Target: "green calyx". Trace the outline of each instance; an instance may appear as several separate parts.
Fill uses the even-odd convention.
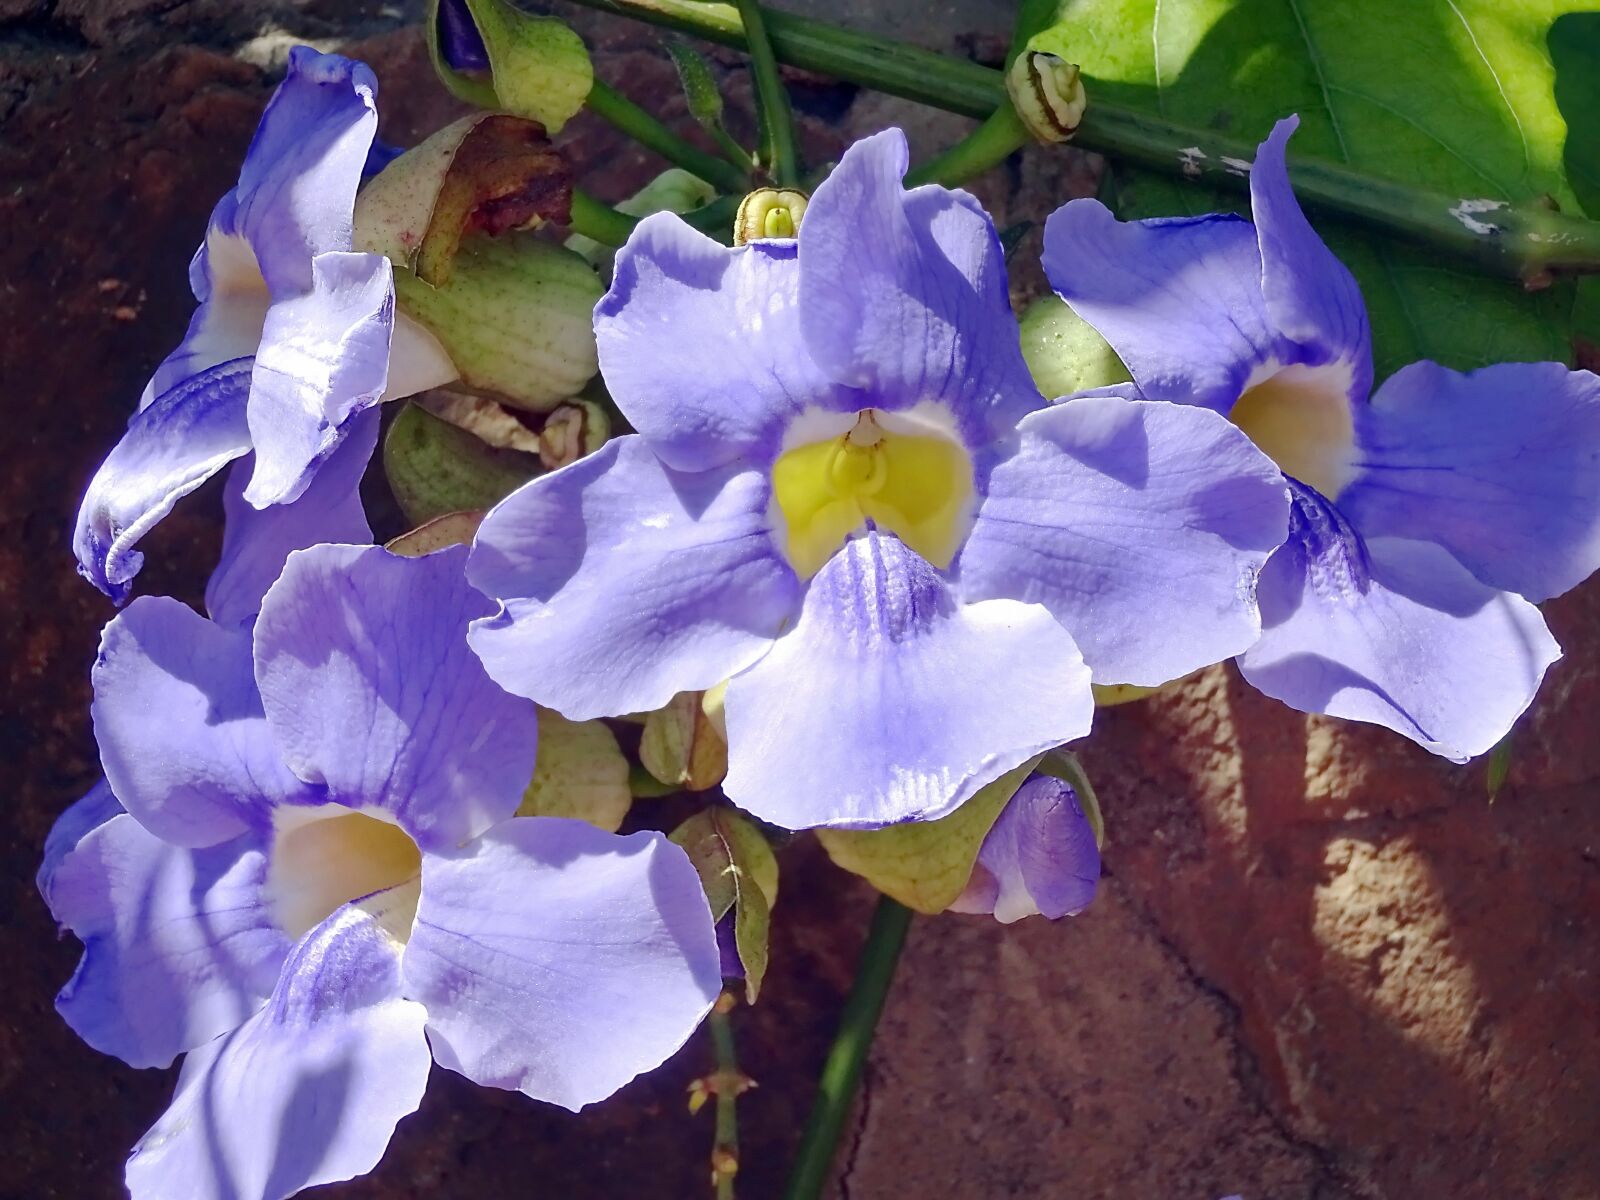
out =
[[[480,107],[499,110],[538,121],[551,133],[557,132],[583,105],[594,81],[591,60],[581,38],[556,18],[529,15],[503,0],[431,0],[426,23],[429,52],[439,78],[454,95]],[[447,46],[443,44],[440,9],[446,2],[471,20],[488,55],[489,70],[459,70],[446,60]]]

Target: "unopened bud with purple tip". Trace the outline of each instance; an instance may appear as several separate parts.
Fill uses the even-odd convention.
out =
[[[1094,898],[1100,874],[1100,855],[1095,831],[1076,790],[1063,779],[1035,773],[1013,795],[985,838],[966,888],[948,911],[989,914],[1005,925],[1034,914],[1054,919],[1082,912]]]

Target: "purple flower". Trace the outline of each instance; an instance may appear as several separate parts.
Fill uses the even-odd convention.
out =
[[[1463,761],[1494,746],[1528,705],[1559,650],[1533,603],[1571,588],[1600,566],[1600,378],[1553,363],[1502,364],[1462,375],[1426,361],[1403,368],[1371,394],[1373,374],[1367,314],[1354,279],[1306,223],[1289,186],[1284,147],[1298,120],[1290,117],[1262,145],[1250,178],[1254,224],[1230,215],[1119,223],[1098,202],[1075,200],[1050,217],[1043,262],[1057,292],[1112,343],[1144,396],[1228,413],[1282,468],[1294,493],[1290,537],[1260,577],[1263,637],[1237,660],[1245,679],[1293,708],[1384,725],[1453,760]]]
[[[595,312],[602,370],[611,393],[639,433],[517,491],[487,517],[468,565],[473,583],[502,602],[502,612],[475,625],[470,640],[499,683],[576,719],[657,708],[677,693],[728,683],[729,798],[780,826],[873,826],[946,815],[992,779],[1043,750],[1088,732],[1091,682],[1160,683],[1246,648],[1259,633],[1252,593],[1257,570],[1283,538],[1286,500],[1281,478],[1239,432],[1211,413],[1098,393],[1048,407],[1027,376],[993,224],[969,195],[932,186],[905,192],[906,141],[892,130],[854,145],[811,201],[796,238],[722,248],[667,213],[646,218],[617,257],[614,284]]]
[[[74,547],[83,574],[120,603],[143,560],[133,547],[175,504],[229,462],[250,456],[239,468],[229,513],[233,604],[260,578],[269,584],[287,551],[323,540],[371,537],[356,501],[304,497],[319,469],[342,456],[353,461],[334,468],[352,489],[376,439],[375,416],[365,416],[378,402],[449,381],[457,372],[431,335],[396,314],[391,266],[382,255],[351,252],[353,206],[376,130],[376,81],[368,66],[298,46],[290,54],[287,76],[267,106],[234,188],[218,204],[189,272],[198,307],[183,342],[157,369],[123,438],[91,481],[78,518]],[[273,528],[258,540],[253,526],[263,521]]]
[[[1073,788],[1057,777],[1035,774],[1025,781],[1008,802],[984,840],[967,887],[948,911],[991,914],[1004,925],[1034,914],[1056,919],[1082,912],[1094,898],[1100,875],[1100,854],[1094,832]]]
[[[375,547],[325,545],[291,554],[251,631],[215,625],[170,598],[140,597],[106,628],[95,672],[94,722],[107,782],[62,818],[50,842],[39,886],[57,919],[84,940],[84,957],[56,1006],[85,1041],[136,1066],[160,1066],[187,1052],[174,1103],[133,1152],[126,1177],[135,1200],[278,1197],[368,1171],[381,1156],[397,1121],[417,1107],[432,1060],[479,1081],[576,1109],[606,1096],[677,1049],[708,1009],[720,989],[718,950],[706,901],[689,858],[659,834],[610,835],[579,821],[513,816],[535,765],[536,710],[493,685],[465,643],[466,624],[490,607],[464,580],[465,547],[407,560]]]

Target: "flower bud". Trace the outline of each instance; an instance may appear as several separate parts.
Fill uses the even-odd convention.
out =
[[[727,743],[705,711],[700,693],[686,692],[675,696],[670,704],[647,715],[639,751],[641,764],[660,782],[680,786],[690,791],[703,791],[718,784],[727,772]]]
[[[1031,134],[1040,142],[1057,143],[1068,140],[1076,131],[1086,108],[1087,98],[1079,67],[1065,58],[1065,31],[1056,26],[1032,36],[1006,72],[1006,86],[1014,108]]]
[[[415,403],[407,403],[388,431],[383,444],[383,465],[391,490],[408,520],[417,527],[445,514],[488,509],[537,473],[538,461],[526,454],[493,448],[467,432],[427,412]]]
[[[1055,296],[1047,296],[1030,305],[1020,320],[1020,337],[1023,356],[1036,385],[1044,398],[1055,399],[1132,380],[1130,373],[1106,340],[1064,302]]]
[[[548,469],[557,469],[599,449],[610,436],[610,420],[604,409],[593,401],[576,399],[555,409],[546,416],[539,437],[539,452],[542,463]]]
[[[749,193],[742,202],[735,219],[734,244],[739,247],[751,241],[773,239],[791,239],[795,237],[808,203],[807,193],[794,189],[763,188]]]
[[[997,921],[1008,924],[1033,914],[1055,919],[1081,912],[1094,898],[1100,874],[1100,855],[1095,833],[1075,787],[1060,778],[1035,773],[1014,793],[985,837],[966,888],[949,907],[950,911],[993,915]]]
[[[600,720],[572,721],[552,710],[539,708],[538,713],[538,743],[535,770],[518,809],[518,816],[549,816],[581,819],[607,832],[617,831],[633,803],[628,785],[629,765],[611,731]]]
[[[530,15],[504,0],[433,0],[426,24],[429,49],[437,74],[451,93],[475,105],[537,120],[554,134],[584,105],[593,83],[592,64],[582,40],[557,18]]]

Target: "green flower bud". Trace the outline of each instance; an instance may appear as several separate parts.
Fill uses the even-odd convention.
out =
[[[525,13],[505,0],[431,0],[426,23],[427,39],[435,70],[448,90],[470,103],[538,121],[554,134],[582,107],[593,84],[592,64],[582,40],[560,20]]]
[[[639,751],[640,762],[656,780],[691,791],[707,790],[720,782],[727,772],[727,744],[721,732],[705,711],[700,692],[678,694],[663,708],[650,713],[646,718]]]
[[[1036,385],[1048,400],[1131,380],[1131,375],[1109,344],[1091,325],[1076,315],[1068,305],[1057,297],[1050,295],[1031,304],[1020,320],[1020,336],[1023,355]]]
[[[734,224],[734,242],[737,247],[756,240],[795,238],[809,200],[805,192],[795,189],[762,188],[749,193],[740,205]]]
[[[518,809],[519,816],[549,816],[581,819],[607,832],[616,832],[633,803],[628,785],[629,765],[614,736],[601,721],[571,721],[550,709],[538,708],[538,742],[535,771]]]
[[[538,460],[520,452],[496,449],[409,401],[390,427],[383,444],[383,466],[392,492],[409,522],[419,526],[445,514],[488,509],[538,472]]]
[[[610,436],[610,419],[603,407],[593,401],[576,399],[555,409],[546,416],[539,437],[539,454],[544,467],[552,470],[569,464],[601,448]]]
[[[527,235],[473,236],[461,245],[448,282],[436,288],[405,272],[395,272],[396,293],[401,310],[435,337],[458,368],[463,386],[520,409],[547,413],[576,396],[599,369],[591,314],[604,289],[592,267],[582,257],[556,244]]]
[[[638,192],[614,207],[623,214],[641,218],[657,212],[688,213],[709,203],[717,196],[715,188],[686,170],[674,167],[659,175]],[[567,238],[565,245],[597,267],[602,267],[611,261],[616,251],[582,234],[574,234]]]
[[[1066,58],[1067,32],[1062,26],[1056,26],[1033,35],[1006,71],[1006,86],[1014,108],[1031,134],[1040,142],[1055,143],[1066,141],[1076,132],[1087,104],[1087,96],[1078,66]]]

